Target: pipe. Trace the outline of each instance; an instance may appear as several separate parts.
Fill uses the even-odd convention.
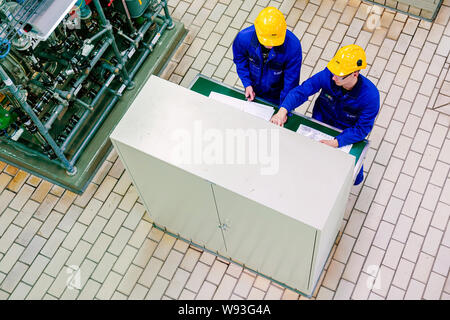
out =
[[[100,59],[103,55],[109,46],[111,45],[112,39],[106,39],[106,40],[90,63],[90,65],[88,69],[86,69],[85,73],[78,79],[70,90],[69,93],[72,98],[76,95],[75,92],[88,76],[90,72],[95,65]]]
[[[108,104],[99,117],[90,131],[88,135],[82,142],[72,157],[70,161],[74,165],[81,154],[84,149],[85,149],[97,130],[98,130],[101,124],[121,95],[117,92],[112,100]],[[137,62],[133,67],[129,74],[130,78],[132,79],[153,49],[159,39],[161,34],[174,22],[170,19],[165,19],[165,21],[161,26],[158,31],[159,36],[155,36],[150,45],[143,43],[145,46],[145,50]],[[89,113],[87,109],[83,114],[78,122],[64,142],[60,149],[65,150],[74,137],[76,132],[80,130],[81,126],[88,117]],[[93,108],[102,96],[105,90],[109,89],[108,87],[116,75],[112,73],[89,106]],[[122,59],[122,63],[125,64],[129,58],[127,53]]]
[[[93,42],[99,38],[103,35],[109,31],[107,29],[103,29],[100,31],[92,37],[88,39],[86,39],[86,42],[89,44]]]
[[[91,112],[90,110],[85,110],[77,123],[74,127],[70,132],[66,139],[64,141],[60,148],[61,148],[62,151],[65,151],[68,145],[75,137],[75,136],[77,133],[79,131]]]
[[[134,26],[132,22],[130,13],[129,12],[128,6],[126,2],[126,0],[122,0],[122,4],[124,8],[127,18],[129,24],[131,28],[134,32],[136,32],[136,28]]]
[[[116,103],[120,96],[115,96],[108,105],[103,112],[96,122],[94,126],[90,131],[88,135],[83,141],[82,143],[77,150],[70,161],[72,165],[75,164],[82,152],[93,137],[96,132],[112,108]]]
[[[168,30],[171,30],[174,26],[173,21],[171,17],[168,9],[167,0],[163,0],[165,1],[161,1],[161,3],[164,3],[164,10],[166,18],[170,23],[168,27]]]
[[[115,41],[114,35],[112,31],[112,27],[109,21],[107,20],[99,1],[100,0],[93,0],[93,2],[96,8],[103,26],[104,28],[108,29],[108,31],[111,41],[112,39],[112,44],[113,50],[118,61],[121,66],[121,72],[124,79],[124,82],[127,86],[132,85],[132,82],[127,71],[123,62],[123,59]]]
[[[43,126],[41,122],[37,116],[33,111],[26,101],[25,94],[21,93],[0,65],[0,76],[5,84],[10,90],[10,91],[15,97],[23,109],[25,111],[36,126],[39,132],[45,140],[50,146],[54,151],[56,155],[60,160],[62,165],[70,174],[74,174],[76,172],[76,168],[68,161],[63,152],[58,146],[54,140],[50,135],[47,129]]]
[[[46,122],[44,126],[47,130],[50,130],[53,124],[57,117],[65,107],[63,104],[59,104],[55,109],[51,116]]]

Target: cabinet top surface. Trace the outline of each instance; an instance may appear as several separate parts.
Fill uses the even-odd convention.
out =
[[[353,169],[354,157],[343,152],[309,139],[297,133],[274,125],[269,122],[205,97],[197,93],[152,75],[111,135],[113,142],[125,144],[139,151],[154,157],[259,203],[301,222],[320,230],[323,228],[340,193]]]

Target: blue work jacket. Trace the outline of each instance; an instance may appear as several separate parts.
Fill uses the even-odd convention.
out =
[[[308,100],[308,97],[321,90],[321,92],[315,103],[313,111],[313,118],[330,125],[343,130],[336,138],[340,147],[363,140],[371,132],[380,107],[380,102],[379,91],[371,81],[360,74],[356,85],[349,91],[344,92],[342,87],[337,86],[332,79],[333,75],[326,67],[324,70],[319,72],[291,91],[280,106],[285,108],[290,112]]]
[[[296,36],[288,30],[286,32],[285,42],[280,46],[273,47],[270,51],[266,64],[263,63],[263,59],[261,45],[258,41],[254,26],[251,26],[239,32],[233,43],[233,59],[236,65],[237,73],[243,84],[244,88],[252,86],[256,96],[278,105],[283,101],[291,89],[295,88],[299,84],[300,70],[302,59],[302,52],[300,42]]]

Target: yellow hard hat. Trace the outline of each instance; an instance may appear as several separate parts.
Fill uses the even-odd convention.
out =
[[[367,65],[365,51],[360,46],[353,44],[342,47],[339,49],[334,57],[330,61],[327,65],[327,67],[334,75],[341,76],[345,76],[353,72],[366,68]]]
[[[277,9],[273,7],[267,7],[260,12],[256,19],[254,24],[258,40],[262,45],[267,46],[279,46],[283,44],[285,39],[287,26],[285,19],[282,13]]]

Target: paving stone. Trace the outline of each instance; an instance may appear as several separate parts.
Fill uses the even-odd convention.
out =
[[[18,212],[10,208],[5,208],[1,208],[0,212],[4,212],[0,215],[0,235],[2,235],[5,231],[10,223],[15,219],[18,213]],[[0,197],[0,204],[1,206],[3,200],[5,201],[6,205],[5,207],[7,206],[7,204],[12,197],[7,194],[6,195],[8,196],[4,196],[3,193]]]
[[[19,192],[19,191],[25,183],[28,178],[30,175],[30,174],[22,170],[19,170],[14,176],[13,178],[8,185],[7,188],[8,189],[13,192]]]
[[[233,292],[243,298],[246,298],[248,295],[255,280],[255,277],[252,276],[246,273],[242,273],[235,287]]]
[[[401,258],[398,266],[395,273],[392,284],[404,290],[408,289],[407,288],[413,272],[415,264],[405,259]]]
[[[42,249],[40,253],[50,258],[53,257],[57,250],[64,240],[67,234],[67,233],[64,232],[58,229],[56,229],[46,243]]]
[[[122,198],[123,197],[118,194],[112,192],[108,197],[106,200],[98,213],[98,216],[100,216],[108,220],[116,209]]]
[[[85,232],[87,228],[86,226],[77,222],[75,224],[67,236],[62,244],[62,247],[67,248],[65,249],[73,250],[78,242],[81,238]]]
[[[0,262],[0,272],[2,272],[8,274],[13,267],[14,266],[21,255],[25,250],[25,248],[17,244],[13,243],[9,249],[3,257]]]
[[[85,258],[89,251],[92,246],[88,243],[82,240],[78,243],[78,244],[76,248],[72,252],[72,253],[66,263],[67,265],[72,266],[80,266]]]
[[[143,242],[149,233],[152,228],[152,224],[144,220],[141,220],[133,233],[133,234],[129,241],[129,244],[137,248],[140,248]]]
[[[13,293],[10,295],[9,300],[25,300],[25,298],[28,294],[32,288],[32,287],[22,282],[20,282],[17,286]]]
[[[114,187],[117,182],[118,179],[116,179],[110,176],[107,176],[100,185],[95,194],[94,193],[94,197],[101,201],[105,201]]]
[[[63,215],[55,211],[52,211],[51,213],[39,230],[38,234],[45,238],[49,238],[60,221],[62,219]]]
[[[69,257],[71,253],[70,251],[64,248],[60,247],[52,258],[48,265],[47,266],[44,271],[49,275],[53,277],[56,277],[65,263]]]
[[[96,298],[100,299],[101,300],[110,300],[113,294],[122,278],[121,275],[118,274],[114,272],[111,272],[100,289],[97,293]]]
[[[450,250],[448,247],[441,245],[437,254],[435,262],[433,266],[433,271],[438,273],[441,275],[445,276],[448,274],[450,267],[450,263],[448,259],[449,253],[450,255]]]
[[[205,279],[210,269],[210,267],[200,262],[198,263],[197,263],[186,285],[186,288],[194,292],[198,292],[200,288],[202,283]]]
[[[121,227],[117,234],[114,236],[113,240],[108,249],[109,252],[117,256],[119,256],[129,240],[133,232],[123,227]]]
[[[170,281],[173,277],[175,273],[183,258],[183,255],[177,251],[173,250],[171,250],[162,267],[159,273],[160,276],[165,278]]]
[[[17,238],[16,243],[26,247],[30,242],[33,237],[34,237],[41,226],[42,224],[43,223],[36,219],[31,219],[28,223]]]
[[[403,64],[409,67],[414,67],[416,62],[418,58],[420,53],[420,50],[421,49],[410,46],[407,51],[405,55],[404,59],[402,63]]]
[[[191,274],[182,269],[178,268],[175,273],[172,280],[169,285],[167,289],[165,294],[169,297],[174,299],[178,299],[179,298],[182,291],[185,286],[188,279],[190,275]],[[207,283],[209,282],[204,282]]]
[[[19,191],[13,200],[13,201],[10,202],[9,207],[15,210],[20,211],[24,205],[28,200],[32,193],[34,192],[35,188],[32,188],[34,187],[28,185],[24,185]]]
[[[367,255],[372,244],[375,235],[375,231],[365,227],[363,227],[361,231],[353,249],[354,252],[362,255],[365,256]]]
[[[146,211],[145,212],[145,208],[142,204],[138,203],[135,203],[133,207],[127,216],[123,224],[123,226],[131,230],[135,230],[137,226],[144,216]]]
[[[18,227],[13,224],[10,224],[8,228],[0,239],[0,253],[6,253],[12,244],[16,239],[18,236],[22,231],[22,229]],[[1,262],[1,257],[0,260]]]
[[[395,157],[391,157],[384,173],[383,179],[389,180],[393,182],[397,182],[397,180],[399,177],[404,161]]]
[[[415,176],[411,189],[419,193],[424,193],[430,177],[431,176],[431,172],[430,171],[423,168],[419,167],[415,175]]]
[[[130,186],[127,192],[120,203],[118,207],[120,209],[126,212],[128,212],[131,210],[135,203],[138,198],[138,194],[134,186]]]
[[[79,207],[84,208],[85,208],[97,190],[99,186],[93,183],[90,183],[82,195],[78,195],[73,204],[74,204]]]
[[[417,300],[421,299],[425,288],[425,285],[422,283],[413,279],[412,279],[408,287],[407,291],[405,295],[405,300]]]
[[[101,284],[91,279],[89,279],[83,290],[81,292],[78,298],[78,300],[93,300],[96,294],[100,288],[101,286]]]
[[[434,211],[439,198],[439,196],[441,193],[441,188],[438,187],[431,184],[429,184],[425,192],[421,206],[426,209],[431,210],[429,211]]]
[[[442,231],[433,227],[430,227],[425,238],[425,240],[423,244],[422,251],[429,254],[433,256],[436,256],[442,237],[443,233]]]
[[[29,265],[31,264],[42,248],[47,240],[37,235],[36,234],[21,255],[19,260]]]
[[[195,299],[198,300],[211,300],[214,294],[217,289],[217,286],[213,284],[206,281],[205,281],[199,291]],[[231,297],[230,300],[234,298],[232,297]]]
[[[70,207],[77,196],[76,194],[68,190],[66,190],[56,205],[55,204],[54,210],[55,210],[61,213],[66,213],[66,212],[68,209]]]
[[[412,233],[410,233],[410,234],[403,252],[401,256],[410,261],[415,263],[419,254],[424,239],[422,236]]]
[[[96,216],[93,221],[89,226],[84,234],[82,238],[90,243],[94,243],[105,226],[107,222],[107,220],[99,216]]]
[[[136,284],[136,285],[131,293],[128,298],[130,300],[144,300],[144,299],[147,294],[149,289],[139,284]],[[134,286],[134,283],[133,284]]]
[[[223,278],[213,297],[214,300],[218,300],[229,299],[236,284],[237,280],[237,279],[234,278],[227,274],[223,277]]]
[[[437,45],[430,42],[426,41],[424,46],[423,47],[419,56],[419,59],[426,62],[430,63],[433,56],[437,47]]]
[[[125,195],[126,192],[132,183],[131,179],[128,173],[125,171],[115,186],[113,190],[114,193],[111,193],[111,194],[106,201],[107,203],[109,199],[111,202],[112,200],[110,200],[110,196],[115,194],[115,197],[119,197],[116,195]]]
[[[383,220],[393,224],[396,224],[404,203],[404,201],[395,197],[391,197],[385,211],[383,216]]]
[[[9,175],[2,172],[0,175],[0,192],[2,192],[12,179],[13,178]]]
[[[117,259],[118,258],[108,252],[107,251],[97,266],[93,274],[92,275],[92,279],[93,279],[101,283],[105,281],[106,277],[113,266]]]
[[[59,198],[51,194],[48,194],[43,201],[39,207],[36,211],[34,215],[34,217],[42,221],[45,221],[52,210],[56,204],[58,202]]]
[[[435,43],[439,43],[444,31],[445,27],[436,23],[435,22],[432,27],[427,38],[428,41]]]
[[[333,259],[331,263],[326,272],[324,280],[323,279],[322,285],[331,290],[336,290],[340,277],[341,278],[343,271],[344,273],[345,264],[342,263]]]
[[[141,275],[143,271],[143,269],[131,264],[129,268],[123,277],[120,283],[117,288],[117,290],[127,295],[130,295],[130,299],[143,299],[147,293],[148,289],[141,285],[136,283]],[[132,288],[135,287],[135,289]]]

